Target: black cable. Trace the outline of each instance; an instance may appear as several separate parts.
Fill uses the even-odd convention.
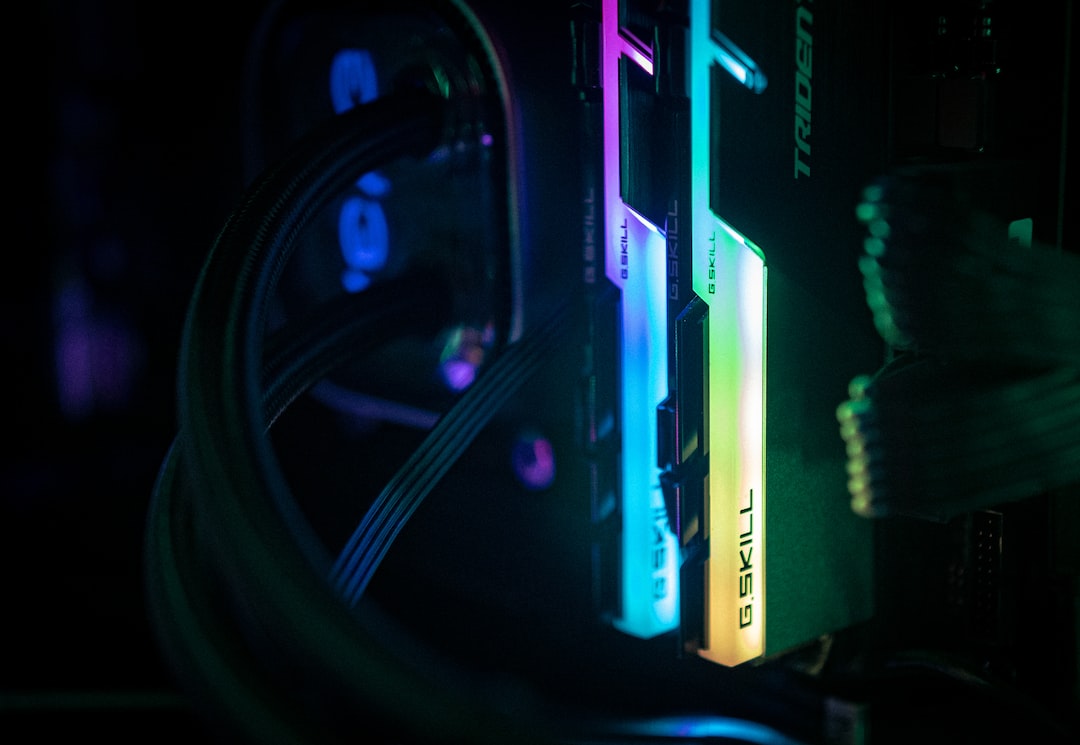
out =
[[[931,351],[957,359],[990,360],[1028,364],[1080,365],[1080,257],[1036,242],[1026,248],[1009,243],[1005,224],[930,178],[893,174],[867,187],[856,214],[868,232],[859,266],[863,276],[867,302],[879,332],[895,348]]]
[[[902,357],[919,358],[921,365],[887,372],[871,383],[855,381],[850,398],[836,410],[842,436],[847,446],[852,508],[864,517],[903,514],[942,520],[968,510],[1022,499],[1080,480],[1080,328],[1080,257],[1039,244],[1024,246],[1011,243],[1004,222],[975,204],[970,194],[951,181],[947,171],[912,169],[893,172],[867,186],[855,214],[866,230],[861,268],[867,302],[880,335]]]
[[[288,704],[288,696],[273,688],[262,676],[251,674],[259,665],[219,603],[215,604],[212,578],[216,568],[204,566],[199,552],[200,538],[195,528],[191,494],[187,491],[181,455],[180,433],[168,452],[156,480],[149,507],[144,549],[148,606],[158,638],[173,669],[198,699],[200,709],[218,726],[224,721],[236,722],[256,742],[296,742],[311,736],[312,722],[297,721]],[[429,332],[449,302],[437,284],[419,276],[379,283],[358,295],[347,295],[324,304],[302,319],[294,320],[267,340],[263,374],[263,410],[267,428],[300,395],[337,365],[362,357],[391,337]]]
[[[909,683],[912,679],[935,680],[951,684],[956,690],[970,695],[974,701],[982,705],[988,717],[1001,717],[1000,722],[983,720],[978,724],[1007,741],[1019,736],[1024,741],[1067,745],[1076,741],[1075,725],[1067,721],[1036,698],[1007,679],[986,670],[976,664],[957,655],[931,649],[905,649],[890,653],[873,668],[861,674],[868,688],[881,681],[902,680]]]
[[[548,320],[524,339],[512,345],[465,393],[462,398],[439,423],[380,494],[341,552],[331,572],[331,579],[350,606],[357,603],[393,541],[426,496],[490,419],[514,394],[542,361],[555,351],[568,331],[567,308],[559,308]]]
[[[178,386],[180,427],[185,433],[190,467],[199,473],[198,491],[208,494],[208,505],[224,505],[263,481],[258,493],[270,495],[277,509],[291,511],[291,501],[281,488],[282,479],[267,444],[259,438],[262,431],[261,405],[258,400],[261,341],[267,321],[267,301],[300,233],[323,203],[360,173],[408,153],[420,153],[434,146],[442,132],[442,104],[429,96],[410,91],[390,99],[378,101],[330,120],[323,130],[300,142],[290,159],[255,183],[217,238],[196,285],[184,328]]]
[[[183,459],[208,560],[221,571],[222,591],[243,615],[246,633],[275,652],[264,662],[293,677],[298,692],[321,690],[340,705],[310,701],[311,706],[331,708],[345,732],[363,732],[365,715],[374,710],[408,730],[407,738],[483,742],[548,742],[550,724],[528,712],[543,705],[529,697],[508,701],[489,680],[469,675],[416,650],[376,608],[348,609],[325,579],[331,567],[327,552],[291,498],[268,439],[262,433],[259,368],[269,297],[299,235],[320,205],[358,174],[379,168],[390,160],[432,149],[443,135],[445,102],[407,90],[341,114],[256,183],[218,237],[196,285],[184,330],[179,380],[179,409]]]
[[[323,303],[299,319],[293,320],[267,340],[263,370],[263,406],[269,427],[295,396],[307,389],[306,381],[319,380],[350,358],[411,332],[435,333],[452,304],[446,285],[430,273],[415,271],[403,277],[379,282],[356,294],[343,294]]]
[[[1002,380],[977,380],[972,370],[925,361],[872,381],[857,381],[852,384],[851,398],[838,407],[837,417],[847,449],[853,510],[864,516],[907,514],[943,520],[968,510],[1025,498],[1080,480],[1080,374],[1066,368]]]

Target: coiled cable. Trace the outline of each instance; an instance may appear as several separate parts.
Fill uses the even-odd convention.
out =
[[[896,357],[875,375],[856,378],[836,414],[846,446],[852,510],[866,518],[900,514],[942,521],[967,511],[1030,497],[1080,481],[1080,257],[1039,244],[1024,247],[1011,243],[1004,222],[976,205],[963,190],[931,172],[896,172],[869,184],[855,213],[867,231],[859,266],[873,323]]]
[[[202,538],[195,522],[194,505],[182,462],[181,432],[170,448],[157,477],[149,507],[144,547],[148,609],[158,638],[171,666],[215,726],[228,721],[256,742],[293,742],[315,739],[311,722],[294,717],[286,693],[262,676],[249,674],[259,665],[224,607],[211,579],[220,571],[200,558]],[[439,284],[416,277],[377,284],[361,295],[347,295],[322,307],[308,319],[294,321],[268,338],[263,373],[262,413],[268,428],[291,402],[336,365],[362,356],[377,348],[388,334],[402,335],[427,332],[448,300],[439,293]]]
[[[178,386],[180,437],[176,463],[183,463],[185,488],[191,496],[191,528],[200,537],[199,562],[219,573],[217,593],[230,607],[246,645],[256,650],[255,662],[311,700],[296,702],[300,708],[313,708],[336,722],[331,732],[364,732],[373,713],[411,729],[409,739],[529,742],[541,739],[537,728],[506,714],[481,684],[446,669],[397,640],[392,625],[373,608],[348,609],[326,580],[332,560],[292,499],[263,427],[266,421],[260,390],[268,301],[297,238],[320,205],[358,173],[375,169],[394,159],[427,153],[444,137],[445,102],[422,91],[402,91],[336,117],[324,129],[298,145],[291,155],[257,181],[220,233],[195,287],[184,330]]]
[[[1080,375],[1070,369],[1053,369],[1041,374],[991,382],[977,382],[970,374],[925,359],[891,375],[859,378],[850,385],[849,398],[838,407],[837,416],[847,449],[849,486],[852,510],[865,518],[902,514],[942,522],[966,511],[1030,497],[1069,484],[1080,478]]]
[[[855,213],[866,230],[864,253],[859,262],[868,304],[880,334],[893,348],[945,355],[950,358],[994,364],[1049,365],[1080,365],[1080,257],[1036,242],[1026,248],[1010,241],[1006,224],[986,210],[975,207],[959,190],[928,176],[913,177],[896,174],[867,186]]]

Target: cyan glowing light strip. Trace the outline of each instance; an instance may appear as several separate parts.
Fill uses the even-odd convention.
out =
[[[713,44],[712,49],[713,60],[719,64],[733,76],[740,83],[755,93],[761,93],[767,85],[767,78],[752,59],[735,44],[722,33],[713,30],[712,35]]]
[[[710,210],[710,75],[713,64],[719,64],[749,89],[760,93],[765,80],[751,60],[732,43],[719,47],[711,28],[710,0],[692,0],[690,21],[691,199],[693,218],[693,289],[708,306],[708,415],[707,433],[709,473],[706,517],[709,552],[705,574],[705,639],[698,654],[723,665],[735,665],[762,655],[765,641],[765,520],[766,498],[764,487],[765,320],[766,268],[762,252]]]
[[[676,739],[690,741],[714,738],[722,738],[736,741],[749,745],[806,745],[767,725],[749,720],[720,716],[689,716],[640,720],[622,720],[615,730],[628,736]]]
[[[655,227],[622,202],[620,187],[620,59],[625,57],[652,74],[651,56],[640,43],[619,33],[618,0],[604,0],[602,8],[603,58],[605,266],[607,278],[622,291],[620,327],[620,407],[622,442],[620,474],[623,523],[622,546],[622,614],[613,622],[622,632],[646,638],[678,628],[679,619],[677,542],[669,526],[659,481],[656,407],[667,397],[666,286],[666,239]]]

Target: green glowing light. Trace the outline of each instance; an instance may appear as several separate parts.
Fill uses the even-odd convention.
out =
[[[710,555],[705,566],[706,640],[698,654],[723,665],[735,665],[760,656],[764,652],[765,610],[766,497],[764,483],[765,328],[766,272],[764,253],[710,209],[710,71],[718,61],[716,37],[711,28],[709,0],[692,0],[690,17],[691,197],[693,220],[693,290],[709,307],[707,326],[708,368],[708,403],[707,432],[709,472],[707,522]],[[765,79],[759,70],[757,77],[735,75],[756,93],[764,89]],[[740,62],[748,72],[757,68],[740,50]],[[729,41],[728,49],[738,49]]]

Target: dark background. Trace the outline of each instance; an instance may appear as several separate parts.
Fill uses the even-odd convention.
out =
[[[238,119],[240,73],[244,45],[260,2],[217,4],[199,2],[164,5],[123,0],[28,3],[9,18],[5,83],[7,146],[6,263],[2,315],[6,389],[5,436],[0,469],[0,738],[11,743],[12,718],[28,717],[36,740],[63,722],[77,722],[83,735],[97,730],[114,737],[127,729],[161,740],[163,730],[147,730],[137,712],[173,717],[172,731],[188,722],[145,619],[142,580],[142,526],[156,473],[174,432],[175,369],[180,325],[198,268],[241,189]]]

